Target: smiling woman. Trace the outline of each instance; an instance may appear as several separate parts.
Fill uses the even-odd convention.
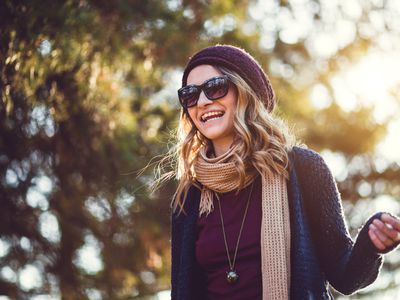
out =
[[[171,299],[332,299],[327,283],[343,294],[350,294],[372,283],[377,277],[382,261],[382,254],[393,250],[400,242],[400,219],[385,213],[374,214],[366,223],[354,242],[350,237],[344,219],[340,196],[331,172],[319,154],[302,146],[295,146],[295,140],[283,122],[273,114],[275,96],[269,79],[254,58],[242,49],[227,45],[218,45],[203,49],[194,55],[187,64],[182,79],[182,86],[178,92],[179,101],[182,106],[177,149],[178,159],[176,173],[179,183],[172,205],[172,266]]]

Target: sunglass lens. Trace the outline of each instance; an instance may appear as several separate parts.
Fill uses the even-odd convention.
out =
[[[186,86],[186,87],[182,89],[179,91],[179,95],[180,101],[182,105],[183,106],[187,108],[193,106],[197,104],[197,101],[200,93],[200,89],[194,86]]]
[[[211,100],[215,100],[223,97],[227,94],[228,88],[228,82],[226,78],[224,78],[218,77],[211,80],[206,83],[204,89],[205,92],[207,97]]]

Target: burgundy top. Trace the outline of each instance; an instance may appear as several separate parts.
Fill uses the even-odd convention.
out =
[[[216,299],[220,300],[227,299],[233,300],[246,299],[262,299],[261,253],[261,248],[260,244],[262,209],[261,206],[261,178],[259,175],[255,181],[245,223],[244,223],[234,268],[239,276],[238,282],[232,284],[228,283],[226,278],[226,273],[229,269],[229,264],[226,252],[222,230],[218,202],[215,198],[214,201],[214,210],[208,216],[202,215],[197,221],[198,238],[196,242],[196,258],[200,266],[207,276],[207,299],[210,300]],[[235,191],[222,194],[220,200],[231,261],[233,261],[234,254],[241,223],[242,222],[251,185],[249,185],[235,196]]]

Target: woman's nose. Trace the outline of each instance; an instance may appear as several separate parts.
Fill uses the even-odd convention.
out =
[[[201,91],[197,104],[198,107],[203,106],[205,106],[213,102],[207,98],[203,91]]]

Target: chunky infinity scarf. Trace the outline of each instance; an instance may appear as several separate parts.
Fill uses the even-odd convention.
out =
[[[273,174],[262,174],[262,205],[261,246],[262,279],[263,293],[263,300],[288,300],[290,287],[290,226],[288,201],[286,181],[283,175]],[[224,154],[215,158],[208,158],[204,147],[200,152],[194,165],[195,177],[203,186],[201,194],[200,207],[200,215],[204,213],[207,214],[213,210],[213,199],[214,195],[219,198],[218,193],[225,193],[239,188],[239,176],[233,160],[233,154],[237,147],[233,147]],[[245,186],[251,183],[255,176],[246,175],[245,180]]]

